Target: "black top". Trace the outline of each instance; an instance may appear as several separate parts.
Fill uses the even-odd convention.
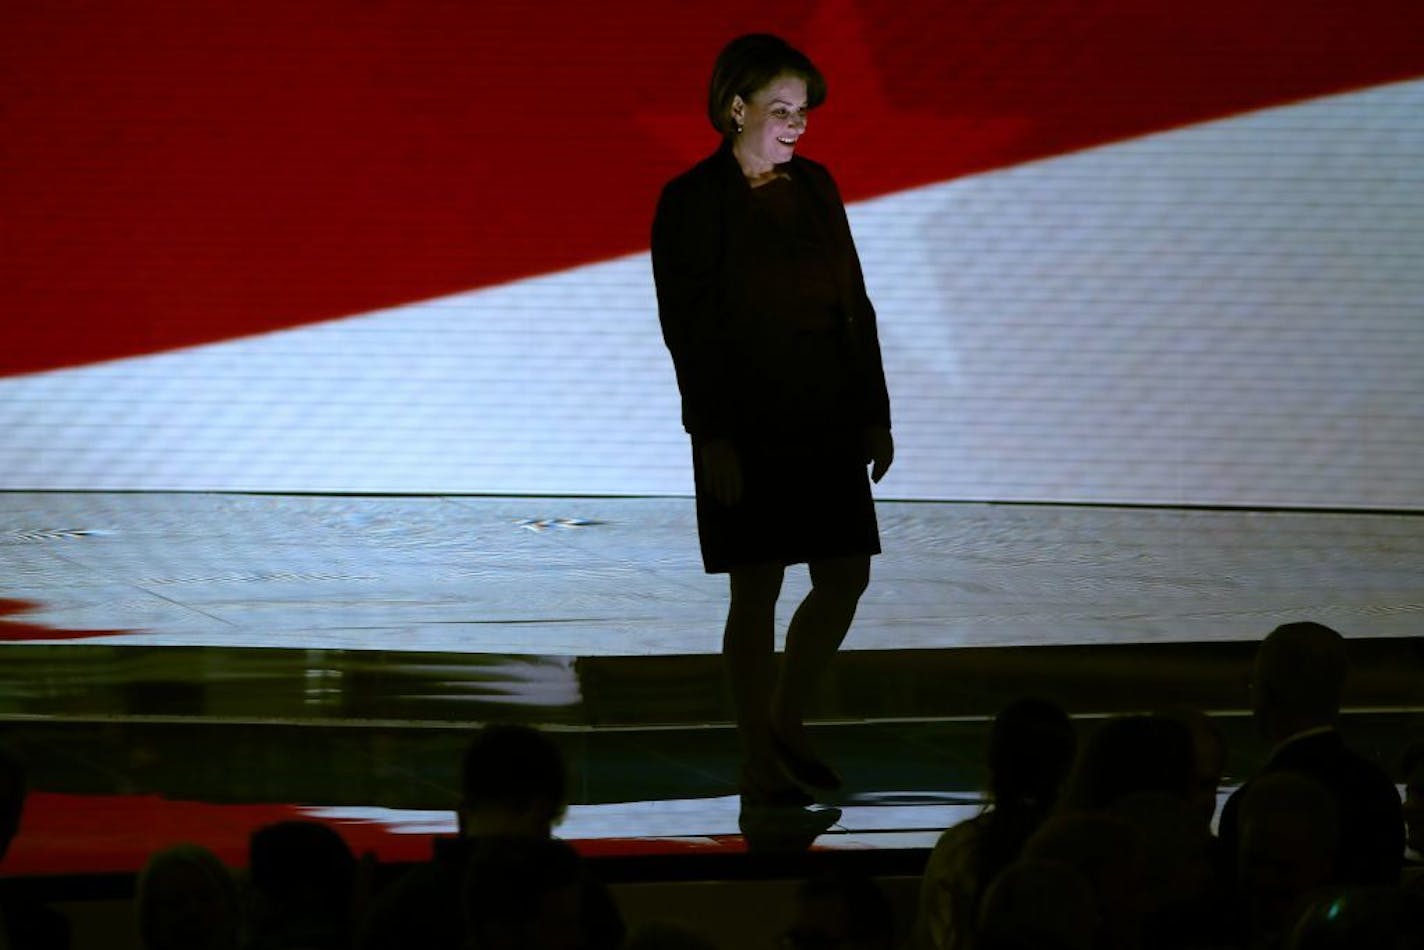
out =
[[[652,258],[663,335],[673,358],[682,397],[684,426],[696,440],[831,427],[846,430],[891,423],[875,319],[839,192],[824,167],[799,155],[778,169],[785,175],[755,190],[747,181],[727,143],[719,151],[665,185],[653,223]]]
[[[1333,730],[1296,738],[1282,745],[1267,763],[1263,772],[1291,771],[1305,774],[1328,788],[1338,807],[1340,835],[1332,883],[1367,886],[1374,885],[1396,886],[1399,882],[1404,850],[1404,829],[1400,799],[1394,784],[1381,768],[1349,749],[1338,732]],[[1234,860],[1239,842],[1239,805],[1249,787],[1249,782],[1234,792],[1224,806],[1218,826],[1228,873],[1234,872]]]
[[[746,278],[747,296],[769,322],[789,332],[827,333],[841,328],[838,292],[834,271],[833,251],[817,228],[808,196],[789,176],[779,176],[752,191],[753,239]]]

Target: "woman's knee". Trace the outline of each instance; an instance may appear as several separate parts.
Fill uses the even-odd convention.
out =
[[[760,606],[774,605],[780,593],[784,577],[784,567],[776,562],[733,567],[729,572],[731,599],[735,605]]]

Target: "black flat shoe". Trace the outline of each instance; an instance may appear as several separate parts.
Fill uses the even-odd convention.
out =
[[[827,764],[818,759],[800,756],[789,747],[774,731],[771,735],[772,746],[788,773],[798,782],[808,787],[824,791],[837,791],[844,785],[841,776]]]
[[[788,855],[805,853],[813,846],[817,838],[829,831],[842,817],[841,809],[835,808],[800,809],[793,808],[777,809],[745,808],[739,814],[738,825],[749,852]]]

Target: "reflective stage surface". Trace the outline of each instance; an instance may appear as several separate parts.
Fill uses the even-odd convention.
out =
[[[547,728],[566,751],[573,773],[572,806],[560,833],[592,853],[660,853],[743,849],[735,792],[736,748],[718,653],[725,579],[702,574],[688,499],[259,496],[253,495],[0,493],[0,730],[28,761],[35,791],[7,868],[11,873],[128,870],[172,840],[197,840],[239,865],[250,829],[289,816],[333,821],[356,847],[395,861],[425,856],[430,833],[451,833],[458,753],[478,722],[520,720]],[[1186,704],[1215,712],[1231,744],[1230,775],[1249,774],[1261,755],[1247,715],[1246,675],[1255,641],[1283,621],[1318,619],[1351,637],[1353,671],[1345,729],[1362,749],[1390,766],[1424,710],[1424,655],[1417,638],[1424,591],[1424,517],[1408,514],[1183,510],[881,502],[884,549],[850,639],[826,679],[814,713],[816,740],[848,779],[821,847],[915,849],[979,807],[985,721],[1006,702],[1028,693],[1058,700],[1078,718]],[[806,585],[804,568],[789,571],[779,629]]]

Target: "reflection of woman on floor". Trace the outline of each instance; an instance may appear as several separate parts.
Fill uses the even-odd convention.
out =
[[[718,151],[665,186],[653,224],[652,255],[663,335],[672,355],[683,402],[683,422],[692,439],[700,542],[706,571],[730,574],[730,606],[723,638],[744,754],[741,783],[745,800],[761,804],[809,803],[799,785],[828,791],[839,787],[840,777],[815,754],[802,720],[807,698],[846,634],[869,577],[870,557],[881,550],[866,464],[877,482],[893,462],[889,407],[876,325],[837,185],[822,166],[795,154],[810,111],[825,100],[825,81],[809,59],[773,35],[748,35],[731,41],[717,58],[709,89],[708,117],[724,138]],[[779,680],[773,650],[774,614],[786,564],[807,563],[813,588],[792,616]]]

